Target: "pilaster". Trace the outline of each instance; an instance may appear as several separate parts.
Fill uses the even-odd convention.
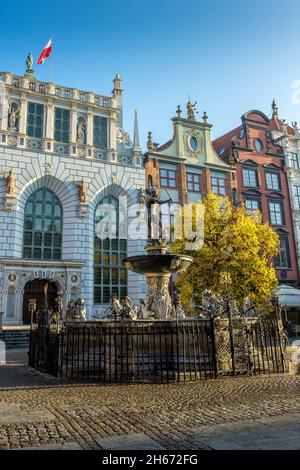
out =
[[[27,115],[27,96],[24,92],[21,97],[20,120],[19,118],[19,130],[20,134],[26,135],[26,131]]]
[[[1,110],[1,130],[7,130],[8,128],[8,120],[9,102],[9,96],[6,90],[5,90],[3,94]]]
[[[188,199],[187,182],[185,164],[183,163],[179,163],[177,167],[178,175],[179,195],[179,201],[181,205],[183,205],[187,203]]]
[[[203,171],[201,177],[201,191],[203,195],[207,194],[212,191],[211,178],[211,173],[209,168],[203,168]]]
[[[87,146],[93,147],[93,113],[91,109],[88,109],[87,116],[87,121],[86,138]]]

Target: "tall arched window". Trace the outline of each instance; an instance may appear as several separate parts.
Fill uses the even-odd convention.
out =
[[[23,252],[24,258],[33,259],[57,260],[61,259],[62,233],[63,213],[61,204],[57,196],[50,190],[43,188],[34,192],[28,199],[25,208],[24,229]]]
[[[94,304],[109,304],[115,295],[120,299],[124,299],[127,294],[127,271],[122,263],[122,259],[126,257],[127,247],[127,242],[126,238],[121,238],[120,227],[125,221],[124,213],[120,208],[119,201],[111,196],[107,196],[97,206],[95,212],[94,258]]]

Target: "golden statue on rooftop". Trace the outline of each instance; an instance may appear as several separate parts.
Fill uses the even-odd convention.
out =
[[[197,102],[196,101],[193,105],[190,100],[189,100],[187,104],[187,119],[191,120],[195,120],[195,116],[196,106]]]

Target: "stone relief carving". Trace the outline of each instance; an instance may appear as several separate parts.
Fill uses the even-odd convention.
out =
[[[117,143],[122,144],[124,144],[124,146],[129,147],[131,143],[130,141],[130,137],[128,132],[125,132],[122,128],[118,128],[117,131],[116,135],[117,139]]]
[[[147,279],[147,287],[148,285],[146,307],[147,312],[151,312],[151,315],[156,319],[169,319],[175,317],[176,313],[169,294],[169,276],[153,277],[148,276]]]
[[[194,157],[198,157],[201,153],[203,149],[204,142],[201,133],[196,130],[192,129],[190,129],[184,133],[184,139],[185,147],[189,154],[190,154]],[[197,144],[198,142],[197,149],[193,150],[190,145],[190,141],[191,137],[195,137],[197,140]]]

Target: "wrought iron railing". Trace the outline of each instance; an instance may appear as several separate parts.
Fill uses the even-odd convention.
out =
[[[276,320],[255,318],[251,319],[240,316],[230,318],[222,317],[206,319],[177,321],[173,320],[163,321],[140,320],[136,321],[104,321],[68,323],[58,332],[56,325],[48,328],[32,325],[29,358],[29,365],[45,372],[75,381],[88,381],[104,383],[149,382],[159,383],[181,381],[193,381],[213,378],[222,375],[281,373],[285,371],[285,346],[281,323]]]

